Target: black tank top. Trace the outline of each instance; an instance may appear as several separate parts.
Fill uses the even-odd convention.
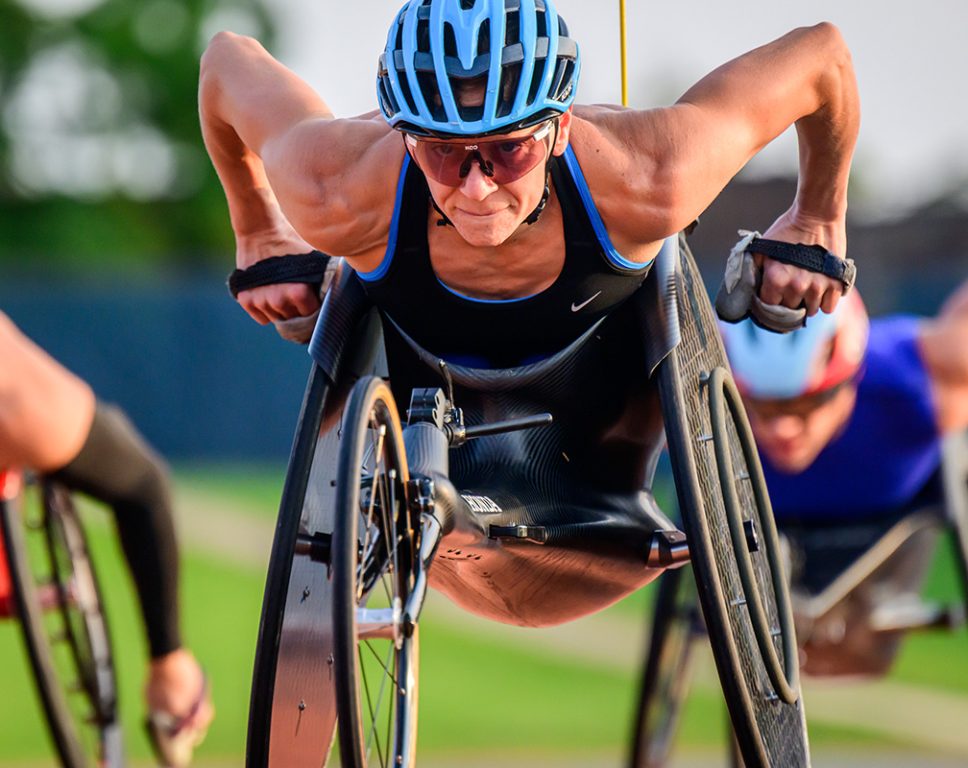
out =
[[[376,306],[408,335],[427,350],[448,361],[476,367],[507,368],[529,363],[560,351],[628,298],[643,282],[651,265],[627,261],[615,251],[593,202],[580,169],[570,147],[562,157],[551,160],[551,175],[562,212],[566,250],[562,271],[550,287],[532,296],[506,300],[484,300],[464,296],[444,285],[432,270],[427,235],[427,219],[430,196],[424,175],[407,156],[402,167],[386,256],[376,271],[358,274],[365,290]]]

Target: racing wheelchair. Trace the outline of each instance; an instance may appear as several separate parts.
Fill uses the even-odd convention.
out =
[[[784,523],[779,527],[791,578],[791,596],[802,671],[813,677],[877,677],[886,674],[894,662],[905,634],[910,631],[957,628],[964,623],[968,604],[968,432],[949,435],[943,443],[941,468],[924,496],[937,502],[916,504],[872,520],[844,523]],[[690,672],[697,648],[708,636],[694,588],[678,571],[663,579],[654,605],[651,631],[633,729],[635,735],[630,761],[631,768],[661,768],[669,763],[677,727],[689,687]],[[951,604],[929,603],[919,595],[941,536],[949,540],[963,601]],[[734,766],[744,764],[734,745],[730,755]]]
[[[683,237],[667,240],[640,291],[567,348],[547,359],[512,369],[471,368],[440,360],[370,306],[356,277],[346,268],[329,290],[310,347],[313,362],[295,436],[269,563],[252,683],[247,741],[247,766],[413,766],[416,758],[419,617],[429,583],[471,613],[521,626],[548,626],[597,611],[689,560],[739,747],[748,766],[808,766],[809,756],[793,621],[777,536],[744,412],[730,376],[709,300]],[[664,444],[669,444],[685,531],[674,526],[655,504],[649,484]],[[409,402],[404,427],[395,402]]]
[[[120,768],[123,764],[122,734],[117,711],[116,680],[110,640],[97,579],[86,541],[70,492],[62,484],[14,470],[0,470],[0,617],[18,620],[55,748],[64,768]]]

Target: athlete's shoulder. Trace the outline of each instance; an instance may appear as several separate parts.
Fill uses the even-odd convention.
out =
[[[270,178],[274,188],[279,184],[286,189],[285,213],[305,239],[324,252],[346,257],[352,265],[355,258],[381,252],[385,248],[396,195],[397,179],[406,151],[398,133],[390,129],[381,117],[365,115],[360,117],[305,122],[297,153],[293,152],[288,159],[290,173],[277,174]]]
[[[884,394],[891,393],[901,395],[924,392],[929,385],[928,376],[919,348],[919,339],[924,320],[916,316],[897,314],[872,319],[864,364],[864,376],[862,387]]]
[[[673,188],[662,180],[660,171],[664,156],[661,134],[654,126],[650,112],[609,105],[590,105],[575,109],[569,142],[597,207],[613,239],[627,248],[657,243],[680,229],[693,219],[681,214]]]

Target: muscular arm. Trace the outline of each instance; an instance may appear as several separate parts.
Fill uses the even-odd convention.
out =
[[[932,383],[938,428],[941,433],[968,429],[968,282],[965,282],[948,300],[937,317],[925,323],[919,339],[920,351]]]
[[[651,242],[685,227],[707,207],[729,181],[763,147],[794,124],[799,138],[799,185],[794,203],[766,233],[769,237],[796,242],[819,243],[841,256],[846,254],[845,218],[849,169],[859,127],[859,102],[850,54],[837,28],[825,23],[809,28],[797,29],[718,68],[693,86],[671,108],[645,111],[603,112],[598,122],[604,146],[600,154],[611,175],[623,179],[617,194],[636,203],[613,202],[613,210],[636,209],[623,218],[639,228],[629,236]],[[824,294],[824,310],[831,310],[837,298],[826,299],[826,289],[841,289],[825,277],[810,278],[812,294],[794,296],[785,294],[785,272],[802,273],[771,261],[760,296],[764,301],[794,306],[804,297],[812,310]]]
[[[273,58],[256,40],[222,32],[213,38],[201,60],[199,94],[200,121],[205,144],[224,188],[237,244],[237,265],[243,268],[270,256],[305,252],[315,248],[353,260],[379,250],[386,236],[396,174],[386,172],[395,160],[398,168],[404,151],[400,141],[393,141],[388,128],[372,114],[348,120],[334,119],[328,105],[303,81]],[[240,302],[260,322],[309,314],[318,307],[318,299],[302,284],[283,284],[241,293]]]

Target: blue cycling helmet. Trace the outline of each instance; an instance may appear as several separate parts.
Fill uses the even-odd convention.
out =
[[[787,334],[778,334],[761,328],[748,319],[736,324],[720,323],[721,332],[737,386],[744,395],[760,399],[785,399],[818,393],[835,387],[851,378],[860,370],[866,349],[869,327],[867,312],[857,291],[853,290],[842,298],[833,314],[821,312],[808,320],[806,326]]]
[[[393,128],[418,135],[444,137],[475,136],[510,132],[537,124],[566,111],[574,100],[580,69],[579,46],[569,37],[565,21],[557,14],[551,0],[410,0],[401,8],[389,30],[386,48],[379,60],[377,82],[378,100],[383,114]],[[483,85],[483,105],[462,105],[459,91],[463,85]]]

